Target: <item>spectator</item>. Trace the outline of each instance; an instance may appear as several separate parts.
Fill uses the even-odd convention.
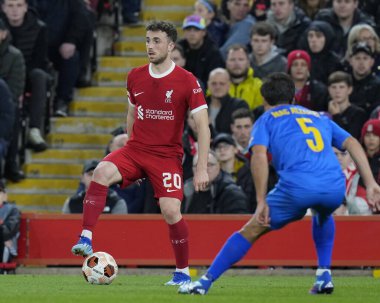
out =
[[[214,138],[213,143],[213,147],[221,168],[225,172],[230,173],[235,183],[242,188],[247,197],[247,208],[250,213],[254,213],[257,203],[256,198],[256,194],[252,177],[250,170],[249,160],[240,154],[239,153],[235,141],[230,134],[220,133]]]
[[[213,151],[209,151],[207,167],[207,170],[209,178],[209,187],[204,191],[195,192],[192,180],[188,180],[184,185],[184,200],[181,206],[183,213],[214,214],[225,214],[248,213],[247,204],[247,198],[243,191],[233,180],[231,175],[221,170],[220,166],[217,160],[217,156]],[[198,162],[198,155],[195,155],[193,163],[193,169]]]
[[[359,140],[361,135],[361,129],[367,118],[366,112],[361,108],[350,103],[349,97],[352,92],[352,77],[345,72],[337,71],[330,75],[328,83],[328,89],[331,99],[328,105],[328,110],[332,117],[333,121],[348,132],[354,137]]]
[[[12,131],[14,122],[15,106],[8,86],[4,80],[0,79],[0,163],[2,163],[5,158],[12,135]],[[1,173],[2,169],[0,165],[0,180],[3,177]]]
[[[335,38],[332,50],[336,52],[341,59],[345,54],[347,46],[347,40],[348,34],[351,28],[355,25],[361,23],[365,23],[370,25],[375,26],[373,19],[358,9],[358,0],[332,0],[332,8],[327,8],[320,10],[318,14],[315,16],[315,20],[325,21],[329,23],[332,27],[335,33]]]
[[[252,52],[250,56],[250,62],[254,72],[254,76],[260,79],[264,78],[268,75],[273,72],[286,72],[287,61],[285,57],[281,54],[278,48],[274,45],[276,37],[276,31],[274,27],[270,24],[266,22],[258,22],[253,26],[251,34],[251,42]]]
[[[25,84],[25,65],[23,56],[21,52],[10,44],[11,37],[2,19],[0,19],[0,78],[6,82],[11,93],[15,111],[12,129],[12,135],[7,154],[4,172],[4,176],[13,182],[18,182],[25,177],[24,173],[20,170],[17,156],[19,147],[19,134],[20,130],[19,119],[19,103],[22,101]]]
[[[316,80],[310,79],[311,59],[307,52],[300,50],[295,50],[288,54],[288,70],[291,77],[294,82],[296,90],[295,95],[295,104],[298,104],[315,111],[327,111],[328,94],[326,86],[322,83]]]
[[[185,68],[186,62],[184,51],[181,45],[178,44],[177,43],[170,54],[171,60],[178,66]]]
[[[250,110],[243,108],[238,109],[232,113],[232,118],[231,129],[232,135],[235,141],[237,149],[238,149],[239,153],[248,159],[250,158],[249,144],[254,121],[254,116]]]
[[[267,11],[269,10],[270,4],[270,0],[255,0],[252,7],[251,12],[250,12],[252,16],[254,16],[257,21],[265,21],[267,17]]]
[[[326,0],[296,0],[296,5],[305,12],[306,15],[312,20],[314,20],[315,16],[319,11],[321,9],[326,7]]]
[[[185,69],[191,72],[204,83],[207,83],[208,76],[211,70],[224,65],[221,55],[217,47],[207,34],[205,20],[201,17],[197,15],[191,15],[186,17],[183,23],[184,38],[178,42],[182,47],[184,49],[186,61]]]
[[[371,119],[366,122],[363,127],[361,131],[361,140],[363,144],[371,169],[373,175],[375,179],[378,184],[380,183],[380,120],[376,119]]]
[[[352,46],[359,42],[363,42],[367,43],[370,47],[373,53],[375,62],[372,68],[372,72],[376,74],[380,78],[380,40],[378,35],[370,25],[366,24],[358,24],[353,27],[350,31],[348,38],[347,50],[346,55],[346,59],[345,63],[348,70],[350,70],[348,60],[349,62],[349,54],[352,53]]]
[[[7,196],[6,189],[4,183],[0,180],[0,263],[9,263],[12,259],[17,256],[17,241],[19,234],[20,226],[20,222],[21,218],[20,213],[16,205],[7,201],[8,197]]]
[[[271,6],[268,12],[267,17],[267,22],[271,24],[277,30],[278,34],[276,45],[281,48],[285,51],[286,55],[290,52],[296,48],[299,38],[305,29],[307,28],[311,21],[305,14],[302,10],[294,6],[294,0],[271,0]]]
[[[73,91],[80,73],[81,65],[80,50],[89,47],[82,44],[88,42],[88,33],[92,31],[91,24],[85,4],[82,0],[35,0],[35,6],[42,20],[47,24],[48,34],[48,55],[58,73],[58,79],[54,104],[54,116],[65,117],[68,115],[68,108],[73,96]]]
[[[302,38],[300,39],[299,44],[300,48],[307,51],[311,58],[311,78],[319,81],[326,85],[327,85],[328,78],[331,73],[341,68],[340,58],[331,50],[335,35],[333,29],[327,22],[321,21],[313,21],[306,30]]]
[[[237,44],[238,45],[231,45],[229,48],[227,53],[226,68],[230,76],[232,83],[229,90],[229,94],[233,97],[243,99],[248,105],[251,110],[252,110],[261,105],[262,105],[263,101],[260,90],[262,83],[260,79],[254,76],[254,72],[250,66],[249,55],[247,50],[245,46]]]
[[[81,181],[84,185],[84,190],[80,191],[73,196],[69,197],[65,202],[63,206],[62,212],[67,214],[68,213],[83,213],[83,203],[88,203],[84,200],[85,194],[90,184],[93,173],[94,170],[99,163],[99,161],[95,160],[89,160],[84,163],[82,178],[81,176]],[[125,201],[121,198],[118,195],[113,189],[109,189],[106,200],[106,204],[104,208],[103,213],[114,214],[123,214],[127,213],[127,205]],[[91,201],[87,202],[91,204]]]
[[[227,32],[229,28],[227,24],[220,19],[217,15],[218,11],[217,7],[213,0],[199,0],[195,2],[194,9],[194,14],[198,15],[204,18],[206,22],[206,26],[207,32],[209,36],[219,48],[225,41],[225,37]]]
[[[26,71],[26,90],[32,94],[27,105],[26,105],[29,118],[29,129],[27,136],[28,145],[36,152],[47,150],[47,145],[42,135],[43,123],[46,113],[47,95],[48,87],[51,77],[48,73],[48,50],[46,25],[42,21],[38,19],[36,11],[29,8],[26,0],[3,0],[2,9],[5,15],[3,17],[10,31],[12,38],[12,44],[21,51],[25,59]]]
[[[230,83],[230,78],[228,73],[226,69],[220,68],[212,70],[209,77],[208,84],[210,95],[206,99],[208,106],[209,121],[213,129],[218,133],[220,132],[231,133],[230,125],[232,121],[232,112],[239,108],[249,108],[246,102],[240,99],[234,98],[229,95]]]
[[[126,25],[134,25],[138,23],[139,21],[139,15],[141,8],[141,0],[122,0],[122,13],[123,23]]]
[[[362,11],[371,16],[374,18],[376,25],[376,29],[377,33],[380,33],[380,2],[377,0],[360,0],[359,3],[359,7]]]
[[[229,11],[229,23],[230,27],[227,33],[225,42],[220,48],[223,58],[226,59],[228,50],[231,45],[237,44],[248,45],[250,41],[250,31],[252,27],[256,22],[253,16],[249,14],[251,7],[251,0],[229,0],[227,3],[227,8]]]
[[[365,42],[360,42],[353,45],[351,54],[349,54],[350,59],[349,60],[352,69],[353,83],[353,91],[350,97],[350,102],[362,108],[366,111],[368,117],[373,110],[380,104],[380,79],[372,73],[372,69],[374,62],[373,53],[370,47]]]

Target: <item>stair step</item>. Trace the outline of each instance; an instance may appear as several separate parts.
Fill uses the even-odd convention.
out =
[[[178,1],[168,0],[144,0],[144,8],[148,8],[150,6],[172,6],[173,4],[174,3],[178,5],[179,6],[181,5],[185,6],[189,6],[193,7],[195,1],[193,0],[182,0]],[[179,4],[180,2],[180,5]]]
[[[145,44],[146,38],[146,31],[145,26],[140,26],[142,27],[122,27],[120,33],[120,41],[141,42]],[[182,29],[179,25],[177,28],[178,36],[181,37],[183,36],[183,31]]]
[[[61,133],[51,133],[47,135],[47,140],[51,147],[56,148],[99,148],[104,147],[104,149],[111,139],[113,135],[101,134],[75,134],[65,133],[67,134]]]
[[[66,117],[64,118],[51,118],[51,132],[54,133],[99,133],[108,134],[118,127],[125,124],[125,118],[113,118],[91,117]]]
[[[98,66],[98,71],[113,71],[124,72],[126,73],[131,69],[135,67],[143,65],[148,63],[148,61],[146,55],[144,54],[143,56],[137,57],[102,57],[99,59]]]
[[[184,18],[192,13],[192,7],[187,8],[189,9],[181,10],[156,10],[158,9],[153,10],[147,9],[142,12],[142,18],[144,21],[159,20],[165,20],[178,24],[182,24]]]
[[[96,82],[99,86],[113,86],[122,87],[126,85],[127,72],[118,72],[112,71],[108,72],[104,71],[99,71],[94,74],[94,78]]]
[[[23,168],[28,178],[75,178],[78,180],[82,174],[83,164],[54,163],[26,163]]]
[[[39,153],[35,153],[28,151],[26,157],[27,161],[31,163],[73,163],[82,164],[85,160],[92,159],[102,159],[105,154],[105,148],[98,149],[49,149],[43,152]]]
[[[125,42],[121,41],[123,42],[116,42],[114,45],[114,49],[117,55],[127,56],[132,54],[142,56],[146,54],[146,47],[145,42]]]
[[[7,184],[7,191],[10,195],[13,194],[62,194],[72,195],[77,189],[79,185],[79,179],[45,179],[27,178],[17,183]]]
[[[25,194],[11,193],[8,195],[10,201],[16,201],[17,206],[25,207],[26,206],[35,208],[46,207],[49,209],[55,208],[54,207],[61,210],[65,200],[70,196],[66,194]]]
[[[117,117],[121,118],[126,116],[128,106],[126,95],[124,97],[124,102],[113,102],[111,103],[107,101],[100,102],[96,101],[95,102],[89,101],[75,101],[71,103],[69,108],[70,112],[73,116],[88,116],[113,117]]]
[[[126,97],[126,92],[125,88],[119,87],[121,88],[111,87],[88,87],[90,88],[85,88],[77,90],[75,96],[74,100],[85,101],[83,100],[95,101],[97,100],[102,101],[107,100],[108,103],[115,101],[122,101],[126,102],[127,98]]]

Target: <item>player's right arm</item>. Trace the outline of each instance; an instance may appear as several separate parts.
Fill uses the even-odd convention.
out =
[[[133,126],[135,118],[135,106],[131,105],[131,103],[129,103],[127,117],[127,122],[126,120],[127,128],[127,133],[129,137],[130,138],[131,138]]]

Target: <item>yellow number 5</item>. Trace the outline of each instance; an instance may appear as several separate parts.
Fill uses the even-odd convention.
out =
[[[321,135],[318,129],[312,126],[308,126],[307,123],[313,123],[311,119],[307,118],[297,118],[296,120],[304,134],[312,134],[315,140],[311,139],[306,139],[307,144],[310,149],[315,152],[321,152],[324,148],[324,143]]]

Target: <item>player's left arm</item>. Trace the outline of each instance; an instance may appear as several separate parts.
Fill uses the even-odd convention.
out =
[[[210,131],[208,121],[208,116],[207,109],[205,108],[194,113],[193,116],[196,126],[197,131],[198,129],[198,160],[195,172],[194,179],[194,185],[196,191],[201,191],[205,190],[208,185],[209,179],[207,172],[208,153],[210,145]]]
[[[348,151],[358,168],[360,174],[366,187],[367,197],[369,203],[372,207],[374,211],[380,211],[380,187],[375,180],[373,175],[366,155],[361,145],[354,137],[349,137],[343,142],[342,147]]]

